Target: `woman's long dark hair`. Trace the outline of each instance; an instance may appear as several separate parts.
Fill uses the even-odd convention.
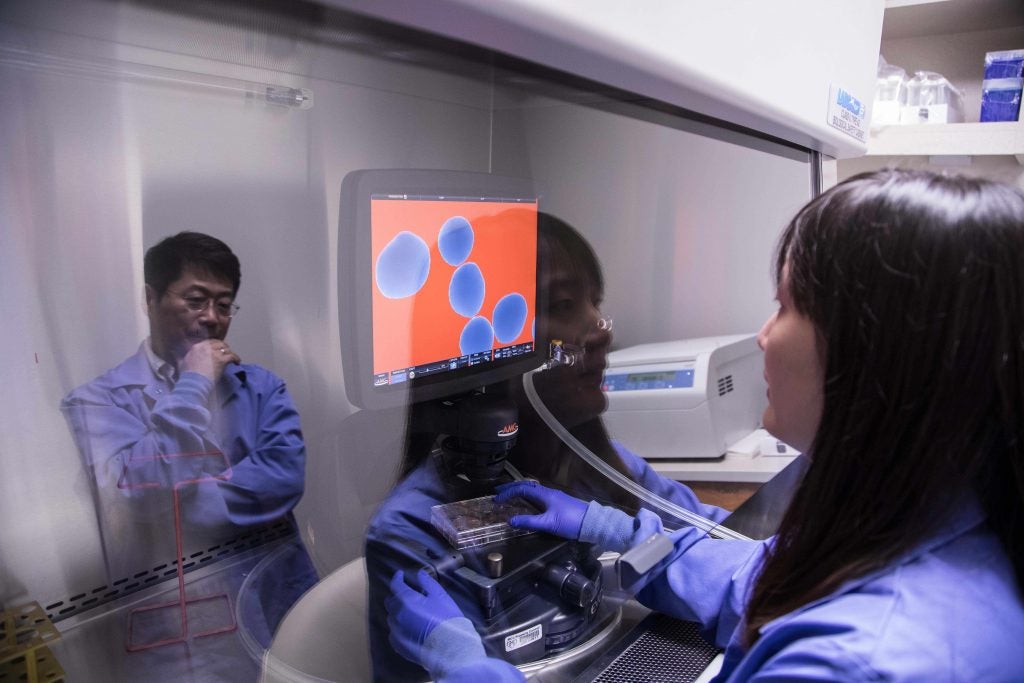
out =
[[[747,608],[745,642],[753,644],[762,625],[893,561],[936,531],[965,495],[976,495],[1014,565],[1019,586],[1024,584],[1024,193],[986,180],[942,176],[922,171],[888,170],[856,175],[808,203],[783,232],[776,259],[776,278],[787,268],[789,290],[796,310],[809,318],[817,330],[825,375],[823,415],[810,450],[811,465],[785,516],[757,580]]]

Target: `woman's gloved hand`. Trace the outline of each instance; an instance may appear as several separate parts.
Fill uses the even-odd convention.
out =
[[[542,513],[538,515],[515,515],[508,521],[512,527],[547,532],[566,539],[573,540],[579,539],[584,517],[588,509],[588,503],[557,490],[545,487],[534,481],[521,481],[498,485],[495,502],[504,503],[513,498],[521,498],[542,509]]]
[[[388,613],[389,640],[396,651],[404,657],[430,670],[430,652],[424,652],[424,644],[430,635],[442,622],[465,617],[460,609],[435,579],[422,569],[416,574],[422,593],[406,584],[403,570],[397,570],[390,583],[391,594],[385,601],[385,607]]]
[[[384,601],[388,615],[389,639],[393,648],[403,656],[423,667],[434,681],[471,681],[488,680],[496,683],[513,681],[519,683],[525,679],[515,666],[501,660],[488,658],[481,639],[471,622],[463,614],[455,602],[432,576],[422,569],[417,574],[419,590],[406,584],[403,570],[396,571],[390,583],[392,594]]]

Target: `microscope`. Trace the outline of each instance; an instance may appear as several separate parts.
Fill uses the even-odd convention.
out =
[[[443,479],[450,503],[433,506],[430,523],[448,543],[452,552],[440,557],[428,550],[424,570],[448,584],[455,584],[464,589],[454,595],[471,597],[474,605],[459,607],[480,617],[476,625],[488,651],[515,664],[548,658],[586,641],[602,624],[602,566],[591,545],[511,528],[507,523],[511,516],[538,512],[525,502],[494,503],[493,494],[495,486],[521,477],[506,460],[518,433],[518,408],[506,397],[474,392],[456,399],[437,402],[424,413],[441,434],[431,456]]]

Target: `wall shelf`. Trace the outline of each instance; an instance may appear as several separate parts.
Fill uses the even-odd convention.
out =
[[[893,125],[871,130],[865,158],[839,164],[839,179],[860,171],[898,163],[900,157],[926,157],[926,166],[944,170],[950,166],[974,166],[974,173],[992,177],[1024,187],[1024,121],[978,123],[985,52],[1024,47],[1024,3],[1020,0],[886,0],[880,51],[889,63],[902,67],[910,74],[918,70],[936,71],[946,76],[964,95],[963,105],[966,122],[951,124]],[[919,159],[907,164],[920,165]]]
[[[889,126],[873,131],[869,139],[867,156],[977,156],[1014,155],[1020,163],[1024,165],[1024,121],[1007,122],[901,125]]]

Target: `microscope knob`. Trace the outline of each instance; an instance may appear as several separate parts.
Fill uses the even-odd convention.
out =
[[[568,603],[576,607],[587,607],[594,602],[599,592],[596,584],[584,575],[579,573],[575,564],[568,562],[564,564],[552,563],[546,566],[544,577],[547,583],[556,589],[560,597]]]
[[[597,596],[598,592],[595,583],[582,574],[576,573],[572,573],[566,580],[562,588],[561,595],[566,601],[575,606],[586,607],[593,603]]]

